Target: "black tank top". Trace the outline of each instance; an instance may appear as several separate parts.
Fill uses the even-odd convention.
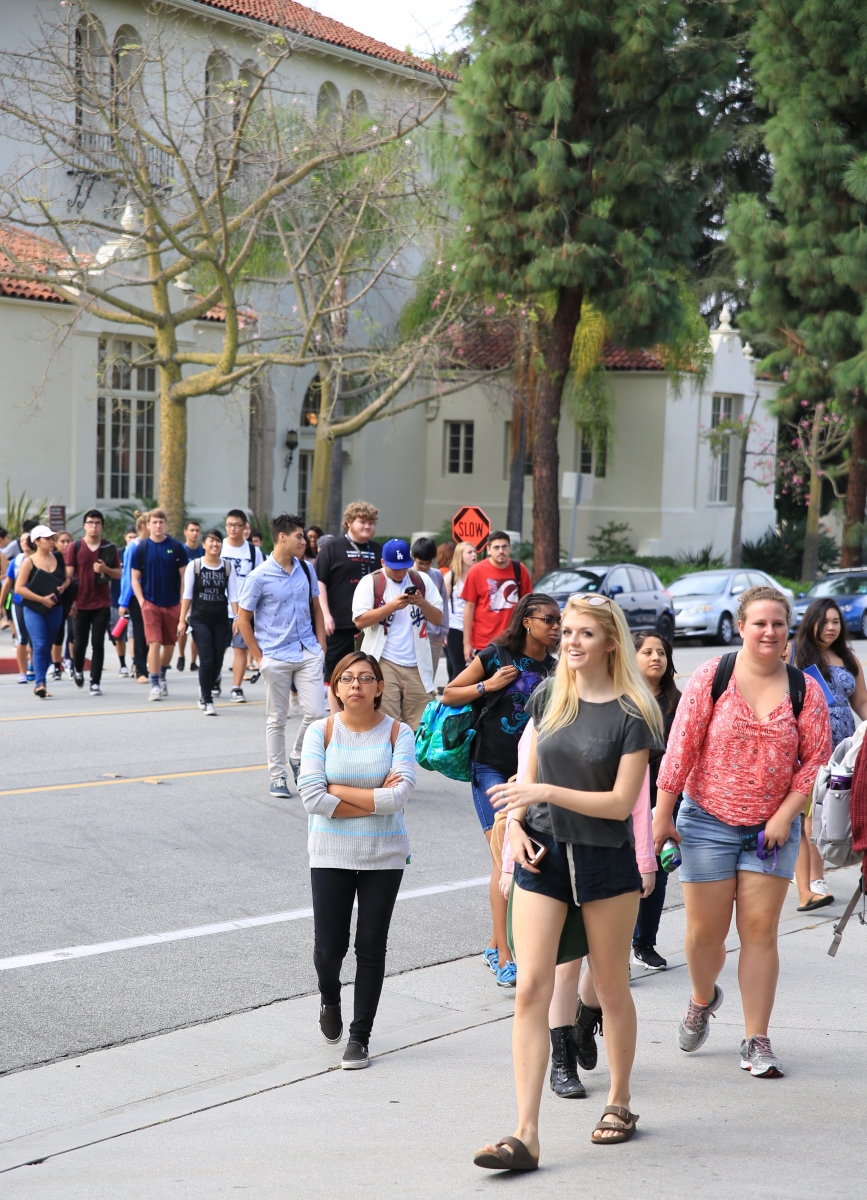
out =
[[[65,566],[62,559],[56,556],[56,566],[53,572],[46,571],[33,564],[29,578],[25,586],[37,595],[44,597],[56,592],[57,588],[65,581],[66,575]],[[22,596],[22,601],[24,606],[34,611],[41,612],[47,611],[46,606]]]

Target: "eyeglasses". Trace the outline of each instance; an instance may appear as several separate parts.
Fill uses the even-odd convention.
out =
[[[596,593],[575,593],[568,598],[571,600],[581,600],[592,606],[598,606],[606,603],[610,605],[613,603],[609,597]]]
[[[356,676],[349,674],[343,674],[338,678],[338,682],[348,686],[355,682],[359,683],[366,686],[371,685],[377,682],[377,678],[373,675],[368,674]]]
[[[556,617],[550,614],[542,615],[530,613],[530,618],[532,619],[541,621],[549,626],[558,626],[562,625],[562,618],[558,615]]]

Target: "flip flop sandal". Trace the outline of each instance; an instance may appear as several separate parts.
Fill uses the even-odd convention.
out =
[[[617,1144],[630,1140],[634,1135],[636,1128],[636,1123],[639,1118],[638,1114],[631,1113],[628,1108],[610,1105],[604,1109],[602,1118],[594,1128],[593,1133],[600,1131],[614,1131],[615,1136],[597,1139],[591,1135],[591,1141],[598,1145]],[[620,1124],[604,1120],[608,1115],[616,1117]]]
[[[496,1143],[496,1152],[481,1150],[474,1157],[474,1165],[485,1169],[500,1170],[531,1171],[538,1169],[538,1156],[532,1156],[523,1142],[512,1136],[507,1136]]]
[[[829,894],[817,896],[813,899],[809,900],[805,905],[798,906],[796,911],[801,912],[810,912],[827,906],[835,902],[835,898]]]
[[[48,692],[44,684],[40,684],[34,688],[34,693],[39,697],[44,699],[51,697],[51,693]]]

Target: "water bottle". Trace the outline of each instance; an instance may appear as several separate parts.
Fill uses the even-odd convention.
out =
[[[664,842],[661,850],[660,857],[663,869],[668,873],[674,872],[682,863],[682,858],[679,844],[674,839],[670,838]]]

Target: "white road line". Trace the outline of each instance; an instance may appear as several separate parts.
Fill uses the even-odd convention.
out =
[[[94,944],[78,946],[0,959],[0,970],[10,970],[102,954],[152,945],[160,944],[313,917],[313,908],[299,909],[160,933]],[[483,886],[490,882],[487,876],[402,891],[398,893],[397,900],[402,901],[427,896]]]

